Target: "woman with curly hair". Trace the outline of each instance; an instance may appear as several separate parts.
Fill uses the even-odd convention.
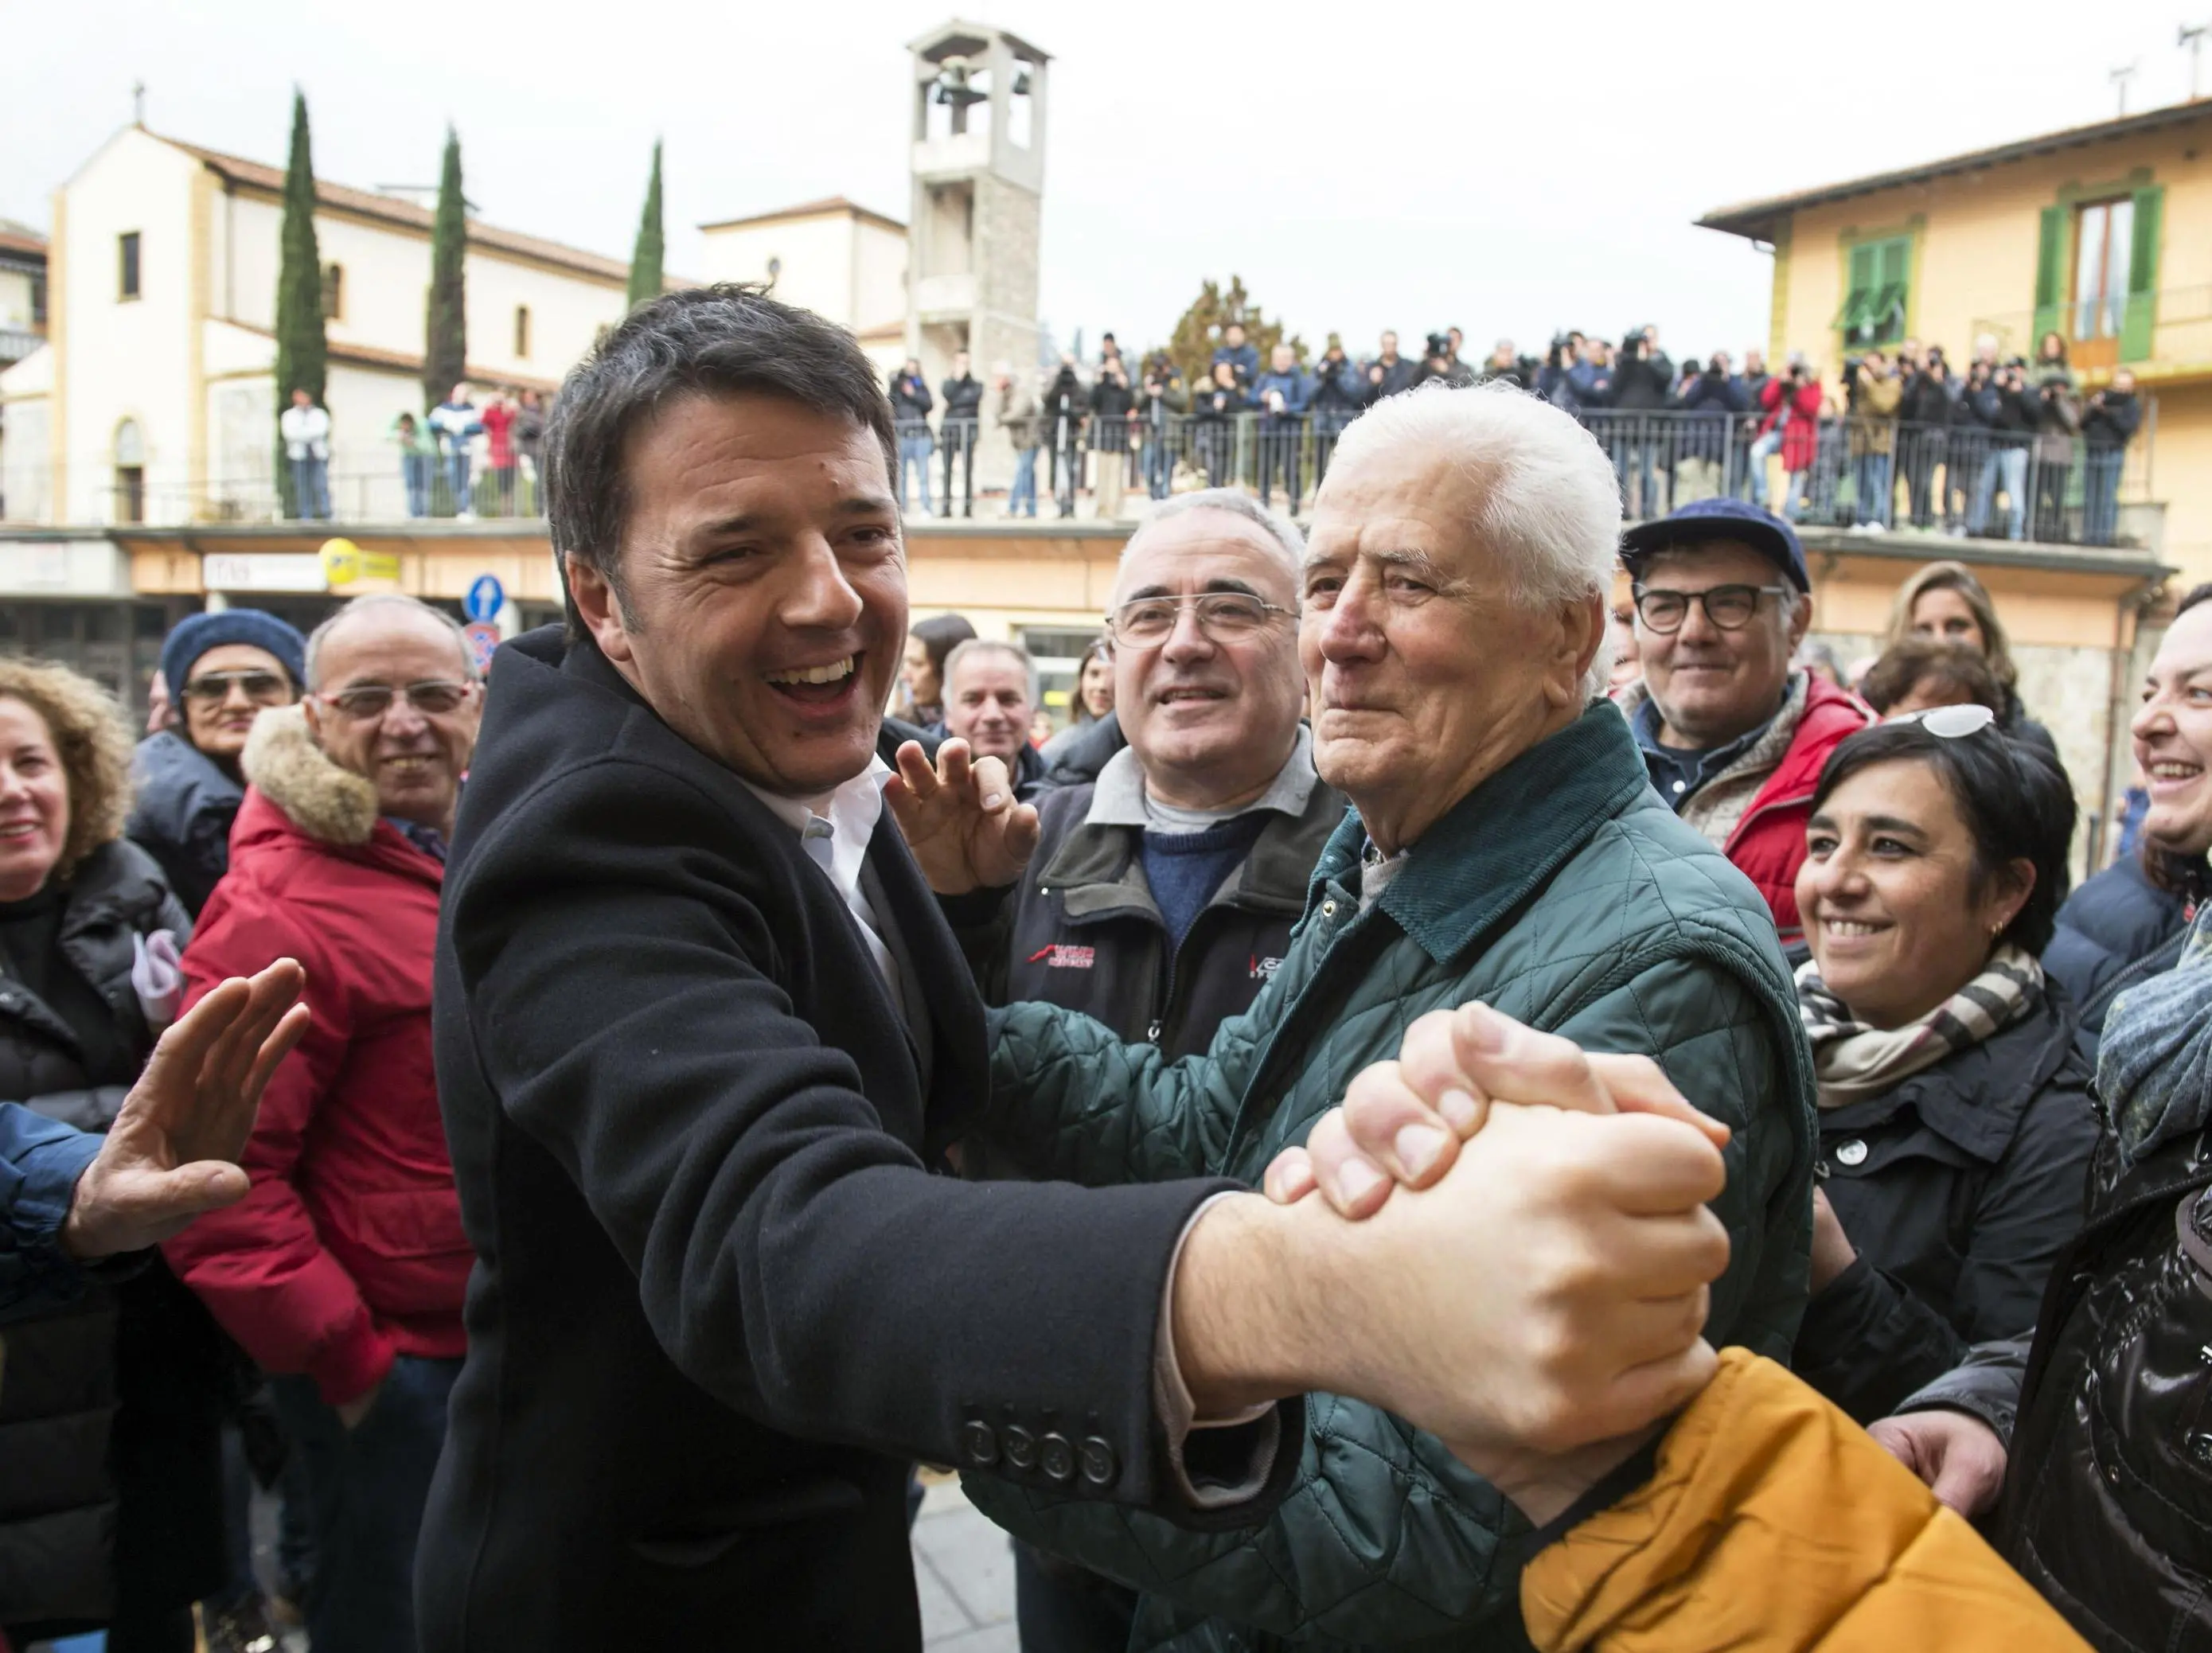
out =
[[[149,1253],[142,1269],[112,1283],[97,1278],[67,1306],[9,1323],[0,1423],[0,1626],[13,1645],[105,1626],[112,1653],[192,1648],[191,1604],[226,1577],[217,1449],[226,1369],[222,1337],[199,1303]],[[178,1005],[177,958],[191,922],[152,857],[121,836],[130,806],[131,740],[118,706],[100,687],[58,665],[0,659],[0,1097],[85,1132],[106,1131]]]

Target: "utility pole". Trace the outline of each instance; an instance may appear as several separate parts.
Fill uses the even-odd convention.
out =
[[[2128,82],[2138,73],[2139,61],[2108,70],[2108,79],[2118,89],[2118,116],[2124,118],[2127,112],[2127,100]]]
[[[2193,102],[2199,95],[2199,67],[2202,46],[2206,34],[2212,30],[2212,23],[2192,27],[2185,25],[2179,27],[2178,45],[2186,49],[2190,55],[2190,98]]]

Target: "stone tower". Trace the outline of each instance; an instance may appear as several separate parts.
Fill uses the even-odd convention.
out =
[[[954,351],[968,349],[975,375],[988,385],[999,362],[1034,380],[1037,358],[1040,228],[1046,128],[1048,53],[1002,30],[955,19],[909,42],[914,85],[911,212],[908,251],[907,343],[935,390],[948,373]],[[993,421],[998,398],[987,389],[976,468],[977,486],[1001,487],[1012,477],[1012,449]]]

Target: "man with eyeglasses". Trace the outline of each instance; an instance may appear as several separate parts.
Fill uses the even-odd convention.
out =
[[[161,650],[161,678],[179,714],[175,726],[150,735],[138,745],[133,763],[134,798],[126,834],[155,857],[184,906],[196,917],[228,865],[229,831],[246,793],[240,761],[255,719],[263,708],[295,702],[304,678],[305,639],[278,617],[256,610],[231,609],[190,616],[170,631]]]
[[[1637,637],[1644,676],[1618,694],[1660,796],[1749,877],[1767,901],[1785,948],[1802,958],[1804,937],[1793,893],[1811,799],[1827,755],[1844,738],[1876,720],[1854,696],[1790,665],[1811,619],[1810,580],[1801,544],[1790,525],[1758,507],[1731,498],[1696,501],[1625,534],[1622,556],[1634,584]]]
[[[430,999],[447,840],[475,741],[481,701],[471,652],[456,622],[408,596],[356,599],[313,632],[304,648],[305,703],[259,716],[241,758],[251,788],[235,827],[232,869],[209,902],[183,963],[193,998],[246,963],[289,956],[305,966],[311,1022],[299,1046],[274,1073],[242,1161],[253,1186],[246,1199],[170,1243],[169,1261],[240,1345],[271,1376],[277,1410],[309,1481],[319,1561],[305,1607],[320,1653],[384,1653],[416,1645],[411,1589],[415,1544],[445,1428],[447,1401],[466,1346],[461,1308],[472,1255],[463,1231],[433,1067]]]
[[[1297,528],[1236,489],[1182,495],[1148,520],[1126,546],[1107,615],[1118,714],[1127,741],[1091,781],[1058,788],[1039,802],[1039,844],[1018,882],[942,900],[989,1005],[1040,1000],[1088,1013],[1126,1040],[1150,1042],[1170,1061],[1207,1050],[1221,1022],[1247,1012],[1288,951],[1313,866],[1346,811],[1345,798],[1316,775],[1297,651],[1297,581],[1304,544]],[[1127,1644],[1135,1592],[1022,1544],[1016,1557],[1018,1610],[1024,1647],[1117,1653]]]

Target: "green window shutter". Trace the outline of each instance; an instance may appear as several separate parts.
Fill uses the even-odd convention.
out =
[[[2069,218],[2068,208],[2062,205],[2043,209],[2040,216],[2039,258],[2035,282],[2034,318],[2031,337],[2039,342],[2048,331],[2066,331],[2063,325]]]
[[[2133,230],[2125,307],[2119,346],[2119,359],[2126,363],[2144,360],[2152,355],[2160,250],[2163,186],[2153,186],[2133,193]]]
[[[1874,300],[1877,285],[1877,246],[1873,243],[1854,246],[1850,252],[1848,291],[1833,325],[1845,335],[1844,343],[1850,344],[1850,333],[1865,321],[1867,312]]]

